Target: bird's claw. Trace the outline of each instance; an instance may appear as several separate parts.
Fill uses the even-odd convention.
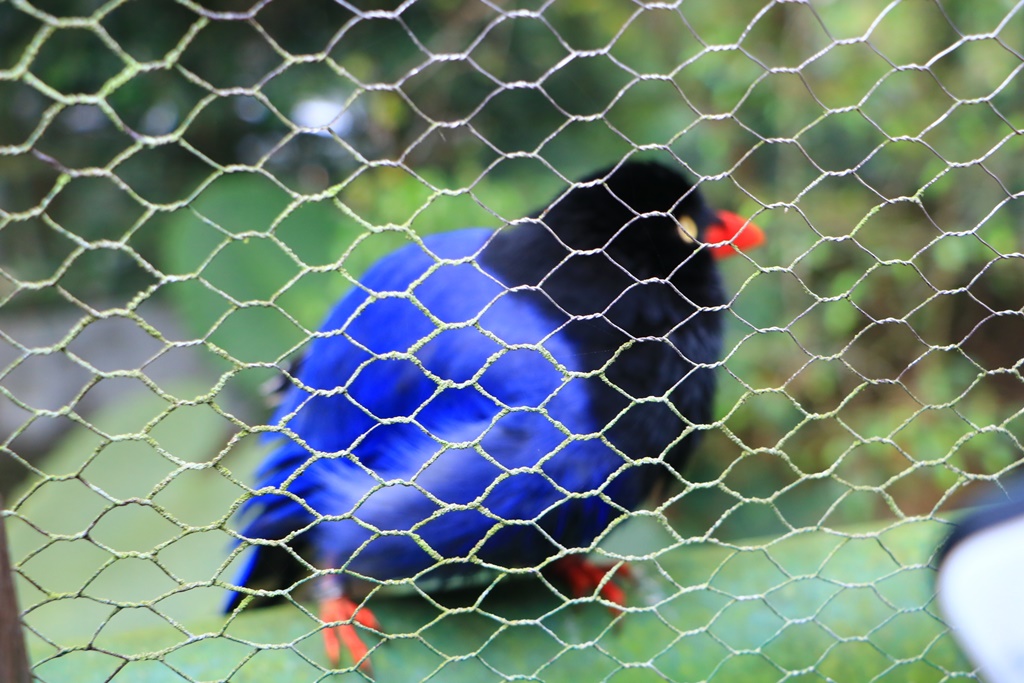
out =
[[[346,597],[340,596],[324,600],[320,604],[320,617],[325,625],[323,632],[325,650],[329,661],[335,669],[340,665],[342,645],[347,650],[352,660],[359,668],[372,677],[372,668],[367,647],[356,632],[355,623],[367,628],[380,631],[380,625],[376,618],[368,608],[363,607]]]
[[[633,578],[632,571],[628,565],[620,563],[613,565],[600,565],[589,561],[584,556],[572,555],[560,559],[551,564],[550,571],[568,584],[573,597],[580,598],[594,595],[595,593],[613,605],[610,609],[617,616],[625,606],[626,598],[624,590],[615,580],[620,578],[628,580]]]

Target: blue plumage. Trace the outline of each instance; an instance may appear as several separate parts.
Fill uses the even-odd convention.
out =
[[[639,506],[655,486],[681,466],[710,416],[715,366],[721,354],[721,310],[726,300],[709,250],[679,230],[679,216],[689,217],[702,238],[717,219],[683,177],[659,165],[630,163],[588,179],[529,222],[503,230],[467,229],[429,237],[381,259],[333,309],[312,344],[272,421],[285,432],[259,472],[259,486],[270,491],[246,501],[244,537],[284,542],[251,547],[237,585],[288,588],[305,573],[284,546],[316,565],[375,581],[415,577],[429,570],[454,574],[475,567],[532,567],[562,552],[585,552],[615,519]],[[227,605],[232,609],[243,597],[235,592]]]

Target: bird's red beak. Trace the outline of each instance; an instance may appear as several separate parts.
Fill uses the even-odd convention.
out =
[[[709,249],[715,259],[722,259],[755,248],[764,242],[765,238],[764,234],[760,228],[748,220],[728,211],[718,211],[717,216],[719,221],[708,228],[705,237],[705,242],[709,245]]]

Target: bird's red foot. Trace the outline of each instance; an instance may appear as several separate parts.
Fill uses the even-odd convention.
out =
[[[320,604],[320,617],[325,625],[323,632],[326,654],[332,666],[336,668],[340,662],[342,644],[353,660],[365,673],[373,674],[367,647],[356,632],[355,623],[376,630],[381,631],[379,622],[369,609],[361,606],[344,596],[323,600]]]
[[[581,555],[572,555],[559,559],[550,565],[550,572],[567,583],[573,596],[577,598],[592,596],[596,591],[601,597],[619,607],[625,607],[625,593],[621,586],[614,580],[618,578],[631,579],[633,574],[627,564],[610,565],[599,565],[591,562]],[[620,611],[616,608],[612,608],[614,614]]]

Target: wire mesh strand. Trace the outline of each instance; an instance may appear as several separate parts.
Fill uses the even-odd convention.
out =
[[[216,614],[248,543],[231,550],[239,505],[252,496],[269,422],[260,386],[299,381],[282,367],[316,340],[323,315],[346,290],[408,300],[434,328],[405,352],[372,354],[350,381],[375,362],[409,362],[444,389],[476,387],[491,366],[513,351],[541,352],[568,382],[601,375],[571,370],[541,344],[516,345],[491,335],[499,350],[460,384],[432,374],[416,353],[444,332],[479,327],[479,320],[448,323],[417,299],[416,286],[452,261],[440,258],[403,292],[369,290],[361,276],[382,255],[434,233],[472,225],[513,226],[595,168],[659,152],[683,163],[709,198],[765,225],[769,244],[724,266],[730,293],[727,338],[715,415],[697,455],[648,508],[620,513],[591,551],[614,567],[633,566],[627,604],[613,615],[600,594],[580,599],[537,566],[476,576],[461,593],[406,580],[378,581],[366,599],[388,632],[360,629],[379,675],[388,680],[887,681],[974,678],[933,604],[932,556],[953,512],[979,482],[999,482],[1016,471],[1021,449],[1021,355],[1007,340],[1022,338],[1021,258],[1023,3],[1010,1],[774,2],[345,2],[37,2],[0,1],[0,479],[18,593],[35,676],[41,680],[260,680],[269,673],[293,680],[325,680],[332,675],[318,640],[325,627],[304,589],[333,570],[275,540],[306,572],[298,584],[249,589],[252,595],[284,598],[284,606]],[[472,441],[455,445],[430,434],[439,447],[470,446],[509,477],[519,476]],[[375,425],[417,424],[418,414],[388,418],[362,407]],[[665,455],[622,453],[623,470]],[[495,420],[518,411],[548,413],[544,403],[528,408],[504,405]],[[553,424],[567,440],[606,438]],[[290,479],[331,454],[308,445],[311,458]],[[438,515],[484,505],[455,506],[437,498]],[[278,489],[323,522],[324,516],[285,488]]]

